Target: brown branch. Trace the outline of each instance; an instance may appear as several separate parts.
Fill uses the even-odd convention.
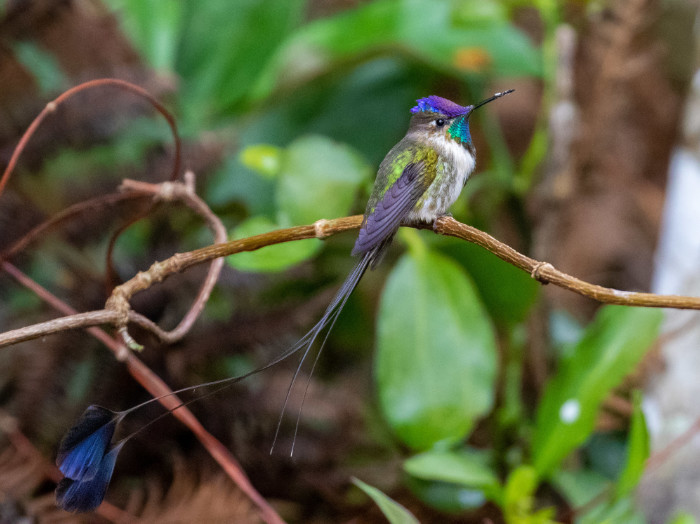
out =
[[[503,260],[531,274],[532,277],[544,284],[550,283],[603,303],[643,307],[651,307],[700,310],[700,297],[694,297],[623,291],[604,287],[583,281],[558,270],[548,263],[535,260],[520,253],[509,246],[497,240],[486,233],[448,217],[443,217],[437,220],[434,229],[439,234],[463,239],[478,245],[491,252]]]
[[[22,328],[3,333],[2,338],[4,345],[11,345],[65,331],[115,323],[119,318],[118,314],[114,311],[108,310],[99,310],[83,313],[79,313],[54,319]],[[3,262],[1,267],[12,275],[12,268],[17,269],[9,263]]]
[[[81,314],[80,318],[68,320],[71,329],[92,325],[99,323],[112,323],[123,331],[130,319],[159,335],[163,330],[156,330],[153,323],[136,315],[130,310],[129,301],[132,296],[175,273],[181,272],[195,265],[244,251],[253,251],[270,245],[312,238],[324,238],[360,227],[362,220],[361,214],[330,220],[322,220],[310,225],[288,228],[250,237],[212,245],[185,253],[179,253],[161,262],[156,262],[146,271],[140,273],[114,290],[106,305],[113,314],[108,315],[103,310]],[[694,297],[622,291],[589,283],[561,272],[548,263],[535,260],[522,254],[484,232],[448,217],[443,217],[437,220],[433,228],[439,234],[462,239],[481,246],[505,261],[531,274],[531,276],[544,284],[551,283],[603,303],[644,307],[667,307],[677,309],[700,309],[700,297]],[[18,339],[27,340],[55,332],[50,321],[45,323],[18,329],[0,334],[0,348],[15,343]],[[97,323],[91,318],[93,314],[103,320]],[[423,230],[430,226],[418,225]],[[25,336],[24,330],[32,332]]]
[[[323,238],[358,228],[363,220],[361,215],[330,220],[321,220],[313,224],[278,230],[256,236],[216,244],[185,253],[179,253],[162,262],[158,262],[114,290],[106,305],[106,310],[78,314],[26,276],[23,283],[61,311],[70,316],[0,334],[0,347],[63,330],[108,323],[117,326],[127,342],[126,325],[131,318],[148,329],[155,330],[155,324],[140,319],[130,310],[129,299],[136,293],[146,289],[172,275],[195,265],[244,251],[252,251],[274,244],[311,238]],[[448,217],[441,217],[432,228],[439,234],[459,238],[479,245],[505,261],[527,272],[542,283],[552,283],[601,302],[633,306],[668,307],[687,309],[700,309],[700,298],[625,292],[594,285],[569,276],[545,262],[539,262],[520,253],[483,232]],[[174,410],[173,414],[188,426],[229,475],[260,508],[267,522],[281,522],[274,511],[252,486],[236,461],[222,444],[207,432],[186,407]],[[125,360],[130,372],[155,397],[167,395],[171,390],[131,352],[101,330],[93,327],[88,329],[114,351],[118,358]],[[181,403],[174,395],[159,400],[167,409],[173,409]],[[20,280],[22,273],[7,262],[2,262],[2,268]],[[172,183],[172,188],[180,186]]]
[[[203,218],[213,233],[215,243],[222,243],[226,241],[227,235],[225,227],[221,221],[195,193],[194,174],[189,170],[185,175],[185,183],[170,182],[155,184],[126,179],[120,188],[124,193],[108,195],[83,202],[70,207],[34,228],[0,255],[0,260],[6,260],[20,252],[43,233],[64,221],[101,206],[135,198],[151,197],[157,200],[174,201],[181,201],[196,213]],[[164,330],[148,319],[133,311],[129,311],[129,320],[152,332],[164,342],[173,343],[181,339],[189,331],[203,309],[217,281],[224,262],[223,258],[215,258],[212,262],[206,277],[191,307],[177,326],[171,331]],[[90,326],[115,323],[115,313],[104,310],[49,321],[32,327],[43,335]],[[11,344],[17,343],[35,338],[33,330],[27,330],[10,341]]]
[[[0,253],[0,259],[7,260],[11,259],[34,242],[42,238],[45,233],[57,227],[65,222],[88,212],[97,210],[126,201],[153,196],[149,193],[144,194],[133,191],[114,193],[103,195],[75,204],[52,216],[48,219],[33,228],[19,239],[15,241],[12,245]]]
[[[123,189],[139,192],[151,192],[156,198],[164,200],[179,200],[204,219],[214,235],[214,244],[226,242],[227,236],[226,228],[216,214],[212,212],[206,203],[198,197],[195,191],[195,178],[193,172],[187,171],[184,176],[184,184],[173,182],[161,184],[152,184],[131,180],[125,180],[122,185]],[[142,326],[150,330],[166,343],[173,343],[185,336],[203,310],[216,283],[224,263],[224,259],[220,257],[212,260],[209,270],[193,304],[177,326],[172,331],[164,331],[159,327],[143,317],[139,319]],[[130,315],[130,320],[137,321],[134,315]]]

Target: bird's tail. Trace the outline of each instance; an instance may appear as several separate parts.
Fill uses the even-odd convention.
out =
[[[250,376],[259,373],[276,365],[302,350],[303,351],[284,400],[283,407],[278,421],[271,452],[274,448],[293,387],[304,363],[317,339],[323,337],[309,376],[312,374],[329,333],[351,294],[376,255],[376,249],[366,253],[361,257],[336,294],[320,320],[298,342],[264,365],[241,375],[183,388],[149,400],[121,412],[109,412],[103,419],[104,424],[116,426],[126,415],[163,398],[189,391],[217,386],[214,390],[208,391],[172,408],[120,441],[123,443],[175,410],[185,407],[217,393]],[[77,440],[82,441],[86,434],[91,435],[95,432],[95,419],[83,416],[68,433],[61,447],[72,447]],[[105,408],[91,406],[86,413],[90,413],[91,408],[107,412]],[[84,460],[81,454],[77,459]],[[300,421],[297,417],[297,429]],[[296,428],[293,439],[296,440]],[[111,432],[106,440],[111,439]],[[79,440],[75,435],[80,435]],[[328,328],[324,334],[324,328]]]
[[[294,453],[294,446],[304,403],[312,375],[329,334],[348,299],[377,254],[375,249],[366,253],[361,257],[343,283],[319,321],[291,348],[284,353],[290,355],[303,350],[296,369],[288,387],[278,421],[270,453],[273,452],[278,438],[281,426],[295,383],[308,356],[316,340],[322,337],[321,343],[309,373],[302,400],[297,417],[290,454]]]

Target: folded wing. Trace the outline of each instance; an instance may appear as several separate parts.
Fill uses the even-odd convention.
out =
[[[353,255],[362,255],[381,246],[386,247],[402,222],[420,199],[425,190],[420,174],[424,167],[424,161],[407,164],[402,173],[393,185],[389,188],[370,214],[366,216],[352,252]]]

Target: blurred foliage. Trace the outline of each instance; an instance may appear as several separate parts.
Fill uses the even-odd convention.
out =
[[[500,2],[493,0],[383,0],[364,2],[333,15],[309,20],[305,0],[106,0],[139,54],[161,74],[177,78],[177,94],[172,101],[179,125],[190,141],[209,131],[226,145],[225,158],[199,189],[236,238],[362,211],[377,164],[405,131],[413,100],[444,88],[464,103],[480,99],[496,79],[525,76],[542,80],[547,95],[553,81],[553,29],[559,21],[556,1]],[[536,406],[527,406],[521,396],[526,325],[539,296],[538,282],[477,246],[410,230],[401,233],[396,243],[409,249],[404,255],[389,256],[374,284],[382,282],[378,309],[365,296],[353,297],[330,340],[329,350],[368,341],[376,323],[376,349],[373,372],[381,416],[393,439],[377,437],[377,444],[402,456],[405,485],[424,503],[439,511],[469,513],[489,501],[497,505],[508,523],[535,524],[554,522],[555,507],[543,507],[539,496],[544,485],[556,490],[574,508],[603,495],[603,499],[576,522],[637,522],[631,496],[649,451],[646,425],[637,399],[629,433],[612,452],[623,466],[618,479],[610,479],[594,462],[566,460],[592,440],[600,404],[636,366],[657,335],[662,316],[658,311],[605,306],[589,326],[580,326],[560,312],[554,312],[547,337],[558,364]],[[479,157],[480,178],[470,182],[454,214],[488,229],[511,197],[519,207],[546,149],[546,127],[537,126],[522,159],[511,156],[496,122],[483,113],[472,124],[481,128],[489,151]],[[151,120],[135,119],[111,143],[83,151],[63,150],[43,165],[45,175],[19,183],[28,191],[74,191],[90,173],[132,168],[167,136]],[[274,246],[228,258],[234,270],[272,275],[306,264],[318,275],[313,281],[300,283],[294,292],[310,298],[323,284],[340,282],[349,264],[350,237],[326,243],[314,239]],[[65,87],[66,81],[55,61],[38,47],[24,43],[13,50],[30,69],[43,93]],[[133,271],[129,259],[147,252],[157,231],[142,223],[124,232],[114,258],[125,272]],[[376,488],[355,479],[355,484],[376,502],[391,522],[416,522],[415,517]],[[219,322],[246,308],[227,290],[217,290],[202,322]],[[514,14],[521,5],[533,6],[544,22],[543,42],[536,44],[514,22]],[[97,369],[89,360],[68,385],[69,395],[79,403]],[[30,273],[38,280],[64,271],[51,259],[40,259]],[[288,296],[289,288],[272,279],[266,305]],[[10,308],[26,309],[33,303],[23,291],[9,297]],[[185,221],[179,241],[188,245],[202,233]]]
[[[228,263],[233,267],[242,271],[263,272],[278,272],[297,264],[313,256],[321,247],[321,241],[317,239],[309,239],[299,241],[279,244],[266,247],[260,250],[242,253],[227,257]],[[279,225],[272,222],[264,216],[257,216],[241,222],[233,231],[231,239],[241,239],[279,229]]]
[[[599,406],[611,390],[615,387],[634,369],[657,336],[663,315],[660,310],[610,306],[601,309],[596,319],[586,330],[580,341],[570,350],[569,355],[561,360],[558,372],[549,382],[539,405],[533,442],[533,458],[535,467],[541,476],[547,477],[572,450],[584,442],[593,430]]]
[[[363,482],[354,477],[353,483],[370,497],[371,497],[380,508],[382,512],[387,518],[390,524],[419,524],[419,521],[405,508],[388,497],[378,489]]]

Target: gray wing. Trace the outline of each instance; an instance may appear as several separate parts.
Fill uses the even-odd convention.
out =
[[[372,213],[365,217],[352,253],[354,255],[362,255],[382,245],[386,246],[398,229],[401,223],[416,204],[425,191],[419,176],[424,166],[424,161],[407,164],[400,176],[377,203]]]

